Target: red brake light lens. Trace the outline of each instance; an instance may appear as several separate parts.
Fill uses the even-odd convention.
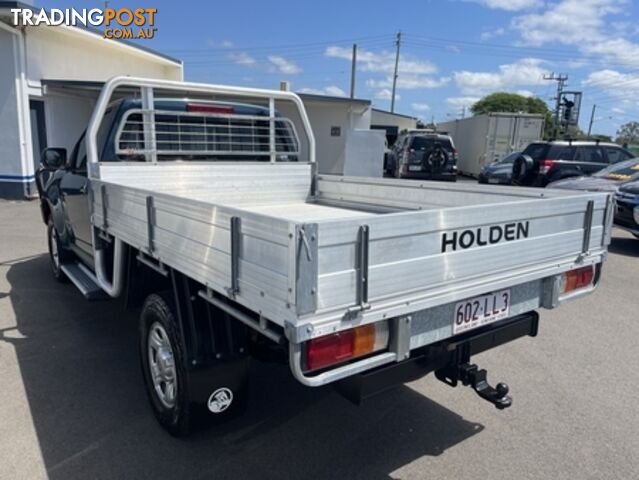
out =
[[[187,112],[213,113],[226,114],[230,114],[234,113],[234,108],[230,106],[216,105],[204,104],[200,104],[188,103],[187,106]]]
[[[306,343],[305,371],[318,370],[369,354],[387,348],[389,336],[388,322],[378,322],[374,324],[370,324],[312,339]]]
[[[563,276],[561,287],[561,293],[566,293],[590,286],[593,282],[594,278],[594,266],[583,267],[566,272]]]
[[[352,354],[353,334],[352,330],[345,331],[310,340],[307,345],[307,352],[306,365],[308,370],[316,370],[351,358]]]
[[[555,162],[554,160],[546,159],[547,160],[542,160],[539,165],[539,173],[544,174],[548,173],[553,166],[554,166]]]

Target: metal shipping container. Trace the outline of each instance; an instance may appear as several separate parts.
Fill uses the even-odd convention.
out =
[[[484,165],[500,159],[514,151],[523,150],[529,143],[540,140],[543,136],[544,118],[542,114],[508,113],[490,113],[438,124],[438,130],[448,132],[452,137],[458,151],[458,168],[461,173],[476,177]]]

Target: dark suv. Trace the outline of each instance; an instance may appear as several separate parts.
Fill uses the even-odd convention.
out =
[[[400,136],[387,155],[385,169],[388,175],[400,178],[426,179],[456,181],[457,173],[457,155],[451,136],[439,133],[409,133]]]
[[[590,141],[552,141],[530,143],[519,158],[514,161],[512,179],[514,184],[528,186],[545,187],[548,183],[569,177],[589,175],[618,162],[635,157],[630,152],[616,144]]]

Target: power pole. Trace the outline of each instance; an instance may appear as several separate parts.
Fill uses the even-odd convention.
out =
[[[462,106],[461,118],[464,119],[465,117],[466,110],[466,106]]]
[[[352,61],[351,76],[350,97],[352,100],[355,96],[355,90],[356,74],[357,52],[357,44],[353,44],[352,49]]]
[[[394,72],[392,88],[391,107],[390,112],[394,112],[395,101],[396,91],[396,86],[398,75],[398,65],[400,52],[401,38],[401,31],[398,31],[396,38],[396,54]]]
[[[590,138],[592,127],[593,125],[596,108],[596,104],[593,104],[588,130],[587,137]]]
[[[555,111],[555,116],[554,135],[555,139],[558,136],[559,128],[560,115],[561,97],[563,89],[568,78],[568,75],[561,74],[555,75],[554,72],[549,75],[544,75],[543,80],[557,81],[557,95],[555,98],[556,102]]]

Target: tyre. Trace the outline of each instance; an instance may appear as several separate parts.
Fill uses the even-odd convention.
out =
[[[526,155],[522,155],[515,159],[513,164],[512,177],[512,183],[515,185],[527,186],[531,184],[534,168],[534,161],[530,156]]]
[[[218,312],[214,312],[215,320],[206,337],[200,337],[198,343],[205,349],[199,351],[197,364],[189,364],[190,356],[182,336],[182,329],[178,319],[173,293],[166,292],[147,296],[141,313],[139,327],[140,333],[139,348],[145,386],[155,417],[164,429],[174,436],[183,437],[199,429],[224,422],[243,414],[247,406],[249,361],[246,344],[241,342],[241,354],[234,353],[232,347],[224,341],[232,338],[246,340],[246,328],[238,322],[229,320]],[[211,343],[211,336],[219,339]],[[191,332],[197,336],[199,332]]]
[[[174,303],[169,294],[149,294],[144,304],[140,318],[140,355],[144,380],[148,396],[155,416],[164,429],[174,436],[187,436],[192,429],[193,414],[189,399],[187,376],[185,368],[184,345],[180,338],[179,330]]]
[[[59,282],[64,283],[68,283],[68,278],[62,270],[60,265],[69,260],[70,253],[63,249],[60,243],[57,231],[56,230],[51,219],[49,219],[47,225],[47,238],[49,257],[51,267],[54,278]]]

